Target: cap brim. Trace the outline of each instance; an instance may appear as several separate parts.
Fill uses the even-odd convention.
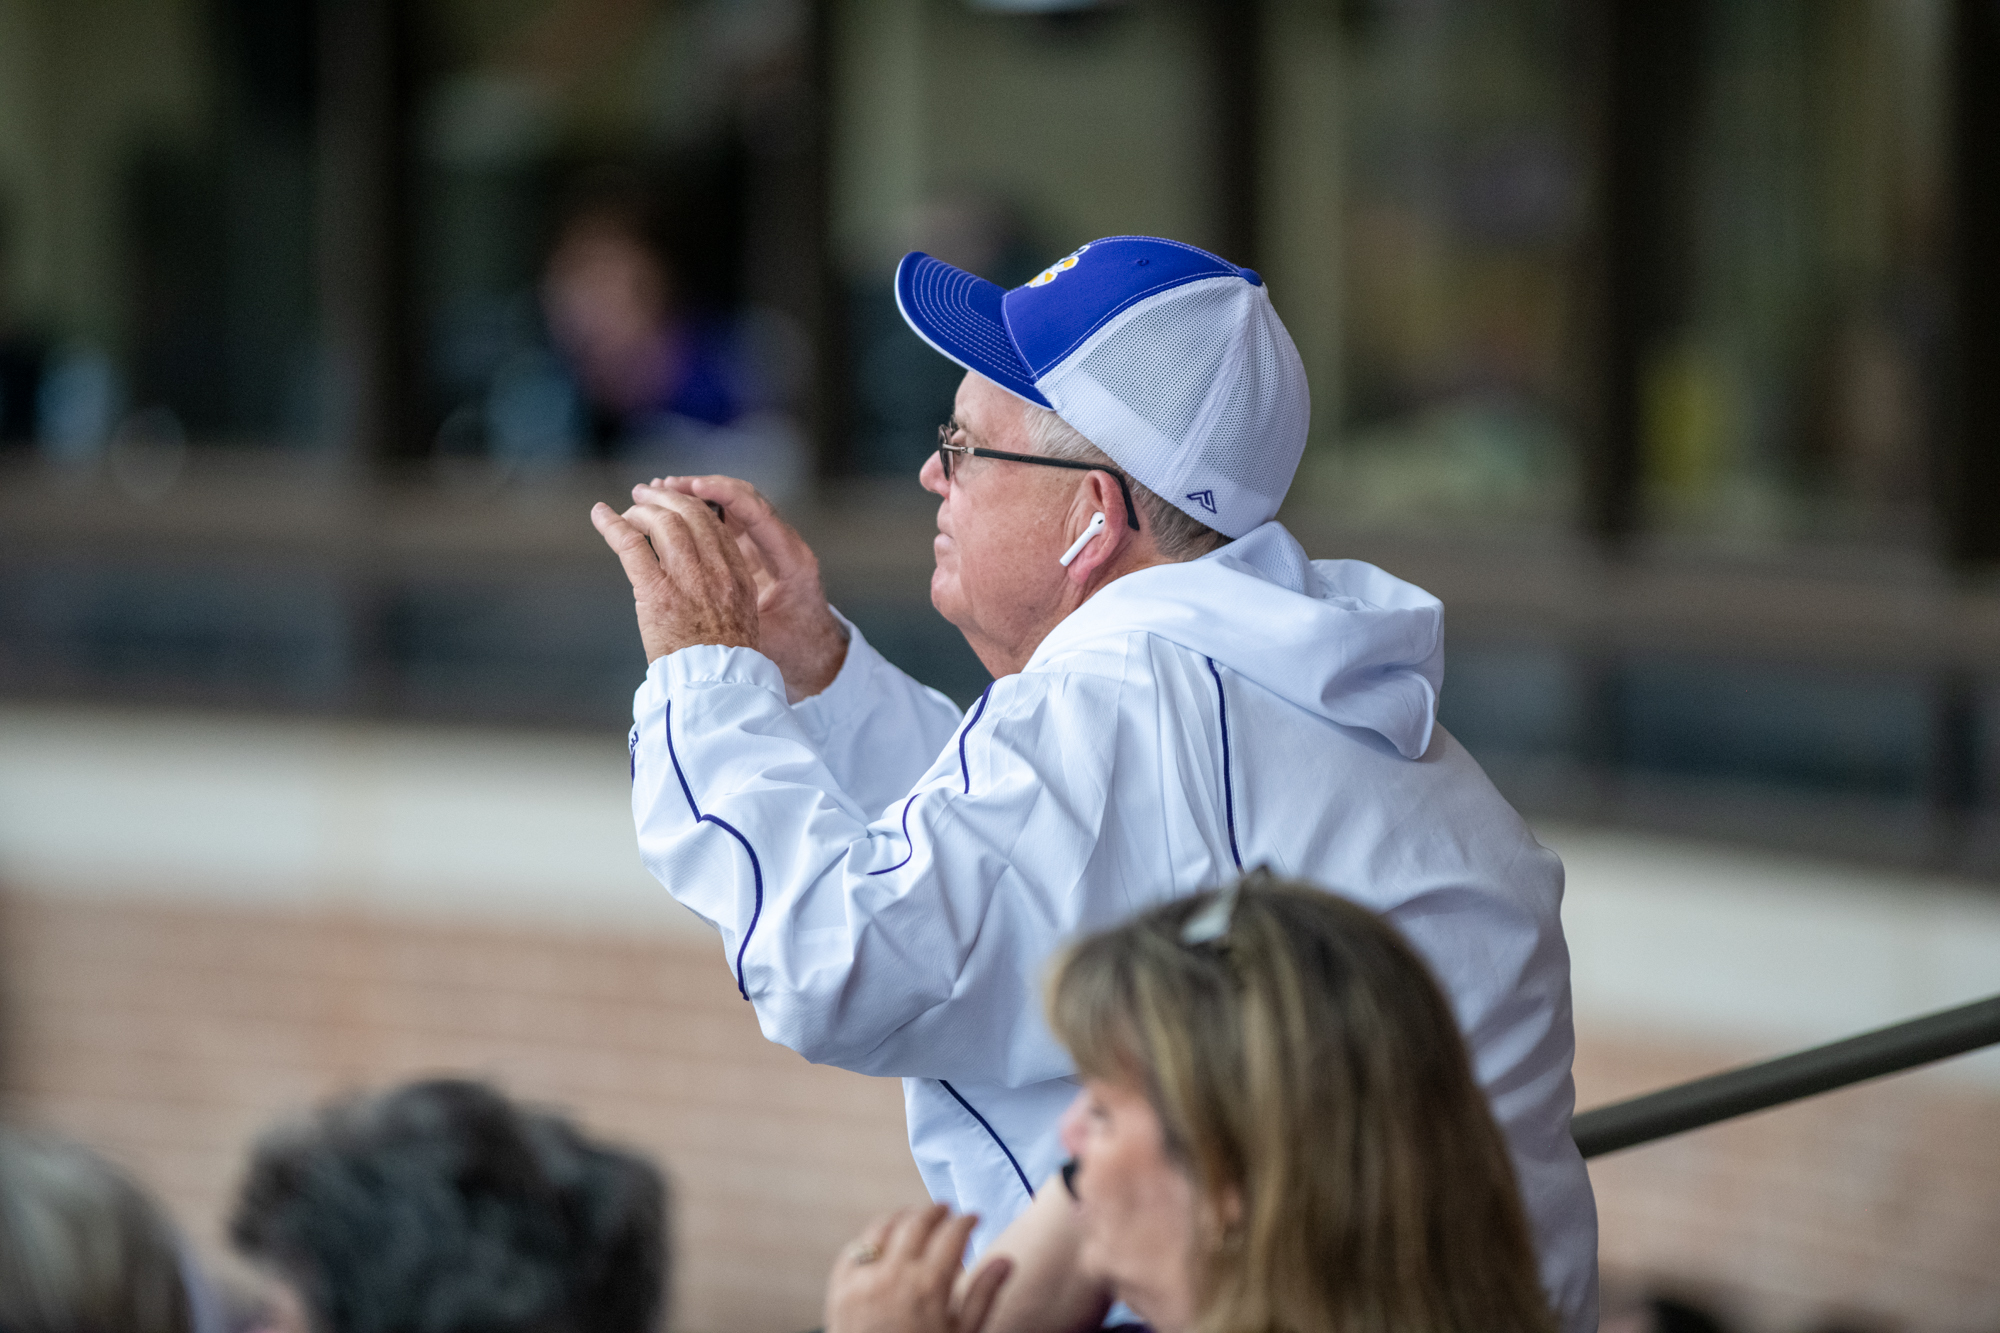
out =
[[[1035,386],[1032,376],[1003,321],[1003,288],[921,252],[910,252],[899,264],[895,279],[895,293],[899,311],[914,332],[942,355],[1038,406],[1053,407]]]

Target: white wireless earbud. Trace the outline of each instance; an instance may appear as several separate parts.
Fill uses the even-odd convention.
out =
[[[1102,532],[1107,523],[1104,513],[1095,513],[1084,531],[1059,559],[1059,564],[1063,567],[1067,568],[1090,540]]]

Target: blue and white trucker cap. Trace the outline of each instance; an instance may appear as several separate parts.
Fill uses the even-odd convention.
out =
[[[1309,422],[1309,393],[1301,360],[1258,275],[1192,246],[1156,237],[1121,236],[1092,241],[1010,291],[917,251],[903,257],[894,284],[900,312],[914,331],[941,354],[1037,405],[1052,409],[1137,480],[1196,519],[1234,539],[1275,516],[1301,459]]]

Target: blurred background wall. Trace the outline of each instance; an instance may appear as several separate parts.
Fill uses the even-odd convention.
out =
[[[1983,243],[2000,217],[2000,8],[1984,0],[1751,0],[1596,5],[1564,0],[1145,0],[1073,6],[952,0],[0,0],[0,1082],[11,1110],[63,1126],[132,1162],[210,1248],[248,1134],[330,1092],[439,1068],[484,1071],[660,1153],[682,1184],[680,1328],[807,1328],[832,1251],[869,1213],[921,1193],[901,1140],[898,1091],[764,1047],[707,939],[637,868],[624,811],[622,726],[642,664],[623,583],[584,514],[657,472],[736,471],[778,496],[820,551],[833,598],[906,669],[966,700],[986,677],[925,597],[932,502],[914,483],[957,375],[901,327],[887,283],[897,257],[920,247],[1012,286],[1095,235],[1168,233],[1260,268],[1308,364],[1314,437],[1285,517],[1314,555],[1368,558],[1444,597],[1452,638],[1443,716],[1569,864],[1584,1105],[2000,989],[2000,416],[2000,271]],[[1653,1290],[1689,1292],[1749,1329],[2000,1327],[2000,1081],[1976,1058],[1600,1162],[1611,1313]]]

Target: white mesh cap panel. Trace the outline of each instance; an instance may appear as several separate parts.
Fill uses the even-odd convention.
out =
[[[1211,416],[1196,425],[1196,458],[1190,471],[1238,486],[1269,506],[1258,523],[1275,514],[1289,489],[1304,449],[1309,426],[1309,391],[1300,356],[1262,288],[1256,288],[1238,344],[1241,362],[1211,402]]]
[[[1144,300],[1114,319],[1037,382],[1060,416],[1093,441],[1132,476],[1185,512],[1231,537],[1240,536],[1275,515],[1302,453],[1309,409],[1302,365],[1263,288],[1233,276],[1195,281]]]

